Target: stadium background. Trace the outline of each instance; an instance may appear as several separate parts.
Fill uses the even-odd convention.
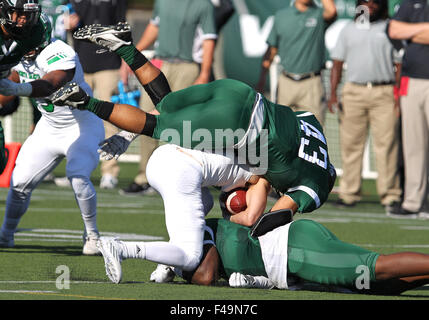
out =
[[[215,54],[214,71],[217,78],[232,78],[240,80],[254,86],[258,80],[261,60],[266,48],[265,40],[271,28],[273,15],[277,10],[291,4],[290,0],[233,0],[236,11],[219,36]],[[339,32],[346,22],[355,16],[355,0],[335,0],[338,14],[337,20],[328,28],[326,34],[327,59],[326,68],[322,74],[324,87],[328,98],[330,93],[329,82],[330,70],[329,49],[333,47]],[[23,143],[28,136],[32,120],[32,111],[26,98],[22,98],[21,102],[23,106],[15,113],[2,121],[5,128],[6,142],[18,142]],[[130,0],[127,19],[132,26],[134,40],[140,38],[151,16],[153,5],[153,0]],[[331,160],[337,169],[340,176],[342,172],[338,130],[338,115],[327,112],[325,128]],[[370,139],[367,144],[362,174],[364,178],[376,178],[375,161]],[[271,68],[270,78],[267,84],[266,95],[275,101],[276,76],[280,70],[279,63],[274,63]],[[121,157],[119,161],[130,162],[139,162],[139,143],[138,139],[131,144],[126,154]],[[389,0],[389,14],[393,15],[401,0]],[[132,92],[140,87],[135,78],[131,78],[129,88]],[[315,0],[318,4],[321,0]]]

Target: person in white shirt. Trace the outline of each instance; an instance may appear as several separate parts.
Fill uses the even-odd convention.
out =
[[[84,239],[83,254],[88,255],[100,254],[96,245],[99,235],[96,220],[96,191],[90,179],[90,175],[99,163],[98,145],[104,138],[104,129],[102,120],[90,112],[57,107],[44,99],[67,82],[72,81],[79,82],[87,93],[92,95],[91,89],[84,81],[82,69],[79,59],[73,48],[62,41],[53,39],[47,46],[31,51],[13,70],[9,78],[0,80],[0,101],[1,105],[17,96],[25,96],[35,100],[36,104],[42,115],[34,131],[27,139],[21,147],[12,176],[10,189],[6,201],[5,217],[0,232],[0,247],[14,247],[14,235],[20,220],[28,209],[32,192],[44,178],[65,158],[67,159],[66,170],[66,175],[70,182],[84,222]]]

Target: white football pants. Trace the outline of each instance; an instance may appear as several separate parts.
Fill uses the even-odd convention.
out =
[[[176,146],[160,147],[154,151],[147,165],[147,176],[149,184],[159,192],[162,197],[164,205],[166,227],[170,238],[168,242],[122,242],[126,248],[124,258],[143,258],[158,263],[176,267],[187,271],[195,269],[198,265],[202,257],[205,220],[205,216],[213,206],[213,199],[207,187],[202,189],[203,168],[195,159],[188,155],[175,150]],[[137,254],[142,251],[133,250],[137,247],[144,248],[145,256]],[[173,159],[175,166],[170,166]]]
[[[84,223],[85,231],[89,234],[98,232],[96,224],[96,192],[90,180],[91,173],[98,166],[99,156],[97,152],[98,145],[104,138],[104,128],[102,122],[90,117],[70,126],[60,127],[53,127],[42,117],[33,132],[22,145],[16,161],[16,165],[12,174],[11,184],[7,198],[5,216],[1,230],[5,237],[12,239],[20,220],[28,208],[32,192],[44,178],[50,172],[66,157],[67,161],[66,168],[66,174],[71,183],[78,206],[81,212]],[[55,194],[52,199],[55,201]]]

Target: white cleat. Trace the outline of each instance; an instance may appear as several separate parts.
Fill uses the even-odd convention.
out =
[[[13,248],[14,246],[14,240],[13,238],[9,239],[5,237],[1,231],[0,232],[0,248]]]
[[[84,90],[80,88],[78,84],[74,82],[69,82],[48,97],[47,100],[51,101],[54,105],[61,106],[68,106],[73,109],[79,109],[84,110],[90,98]]]
[[[174,280],[175,274],[171,267],[166,265],[160,264],[158,264],[157,268],[153,271],[150,277],[150,281],[153,281],[157,283],[165,283],[170,282]]]
[[[97,235],[87,235],[89,236],[84,235],[83,239],[84,243],[82,252],[84,256],[85,255],[91,256],[100,255],[101,255],[101,253],[97,245],[98,239],[99,241],[99,236]]]
[[[132,38],[130,25],[126,22],[119,22],[118,24],[109,26],[104,26],[100,24],[96,24],[88,25],[78,29],[73,35],[73,38],[79,40],[85,40],[94,43],[103,47],[110,51],[114,51],[118,49],[124,45],[128,45],[132,44]]]
[[[114,238],[104,237],[100,237],[99,242],[98,240],[97,245],[103,256],[105,264],[106,274],[112,282],[117,284],[121,282],[122,278],[122,271],[121,267],[122,257],[122,250],[120,247],[119,240]]]

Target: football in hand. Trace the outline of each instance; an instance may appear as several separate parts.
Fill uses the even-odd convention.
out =
[[[225,207],[229,213],[233,215],[245,210],[247,208],[246,199],[246,190],[244,189],[238,188],[240,189],[235,189],[225,194]]]

